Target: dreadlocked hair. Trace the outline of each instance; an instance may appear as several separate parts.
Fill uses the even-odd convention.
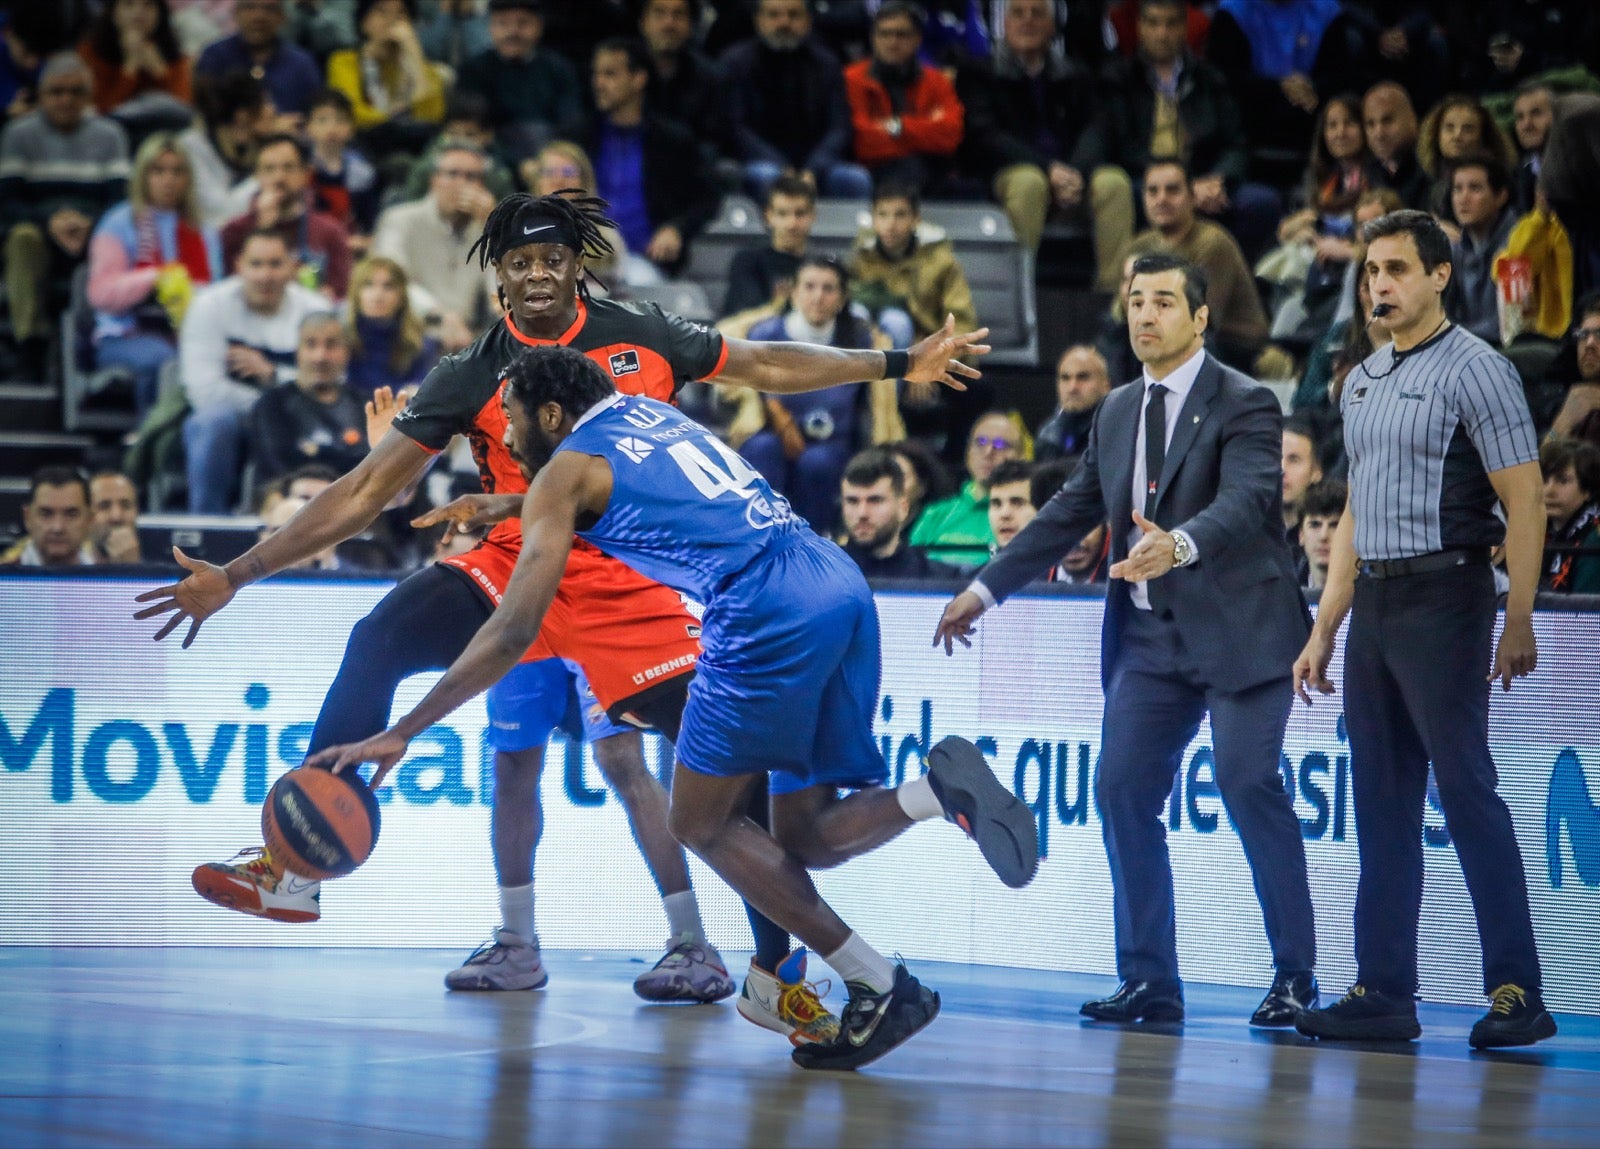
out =
[[[614,250],[603,229],[617,229],[617,223],[606,214],[609,205],[606,200],[577,188],[565,188],[548,195],[536,197],[526,193],[512,193],[499,201],[486,219],[482,233],[468,253],[468,260],[476,253],[481,268],[487,270],[494,258],[492,252],[509,250],[518,244],[517,228],[519,217],[527,209],[536,207],[549,212],[569,227],[579,240],[581,254],[589,258],[599,259],[612,254]],[[581,298],[589,298],[586,282],[581,280],[576,287]]]

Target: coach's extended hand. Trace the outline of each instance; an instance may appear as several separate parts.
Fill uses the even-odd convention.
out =
[[[179,582],[156,588],[136,596],[135,602],[148,602],[154,604],[134,613],[135,620],[142,620],[170,612],[175,612],[153,636],[154,641],[162,640],[187,619],[191,623],[181,645],[185,650],[192,644],[203,622],[226,606],[237,592],[222,567],[190,557],[174,545],[174,559],[191,573]]]

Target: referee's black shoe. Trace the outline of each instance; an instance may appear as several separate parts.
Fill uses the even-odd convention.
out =
[[[1339,1001],[1328,1007],[1303,1011],[1295,1018],[1295,1029],[1303,1035],[1326,1040],[1375,1041],[1408,1041],[1416,1039],[1421,1033],[1414,1000],[1409,997],[1384,993],[1356,984]]]
[[[1039,864],[1038,829],[1034,812],[998,780],[983,755],[972,742],[950,735],[933,748],[927,756],[929,783],[947,818],[975,840],[983,856],[1004,884],[1012,888],[1024,887],[1033,879]]]
[[[902,962],[895,966],[893,987],[882,994],[858,983],[848,983],[849,999],[841,1014],[839,1034],[832,1041],[800,1045],[791,1052],[792,1060],[802,1068],[818,1070],[852,1070],[876,1060],[907,1040],[936,1017],[941,1005],[939,995],[923,986],[908,972]]]
[[[1557,1024],[1544,1005],[1539,991],[1508,983],[1500,986],[1489,994],[1492,1004],[1488,1013],[1475,1024],[1469,1036],[1469,1043],[1473,1049],[1487,1049],[1530,1045],[1556,1035]]]
[[[1279,971],[1266,995],[1251,1017],[1249,1024],[1256,1027],[1269,1028],[1287,1028],[1292,1026],[1301,1012],[1317,1007],[1320,1001],[1318,984],[1312,971]]]

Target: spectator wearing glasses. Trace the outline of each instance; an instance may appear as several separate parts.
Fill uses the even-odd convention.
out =
[[[523,167],[524,181],[536,196],[552,195],[568,189],[578,189],[588,196],[597,194],[595,171],[587,151],[575,142],[557,139],[547,144]],[[596,279],[607,288],[625,277],[624,268],[634,259],[623,236],[616,228],[604,227],[598,230],[611,247],[611,253],[597,258],[585,256],[584,265],[593,289]],[[648,259],[636,258],[648,266]]]
[[[1006,460],[1031,458],[1031,446],[1019,416],[1012,411],[992,410],[976,420],[968,437],[965,459],[968,477],[957,494],[927,506],[916,522],[910,543],[926,549],[931,559],[970,568],[987,561],[995,541],[988,513],[989,481],[997,466]]]
[[[1579,300],[1575,309],[1576,319],[1570,338],[1570,347],[1563,350],[1552,365],[1547,378],[1554,386],[1565,386],[1565,397],[1550,429],[1551,436],[1578,438],[1600,445],[1600,293],[1594,293]]]
[[[412,283],[424,289],[432,298],[442,346],[447,353],[465,348],[495,313],[492,278],[467,257],[496,201],[485,185],[488,155],[471,145],[451,143],[438,150],[427,196],[419,201],[390,206],[379,218],[372,249],[373,254],[388,257],[400,265]]]

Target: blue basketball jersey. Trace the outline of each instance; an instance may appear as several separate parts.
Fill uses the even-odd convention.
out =
[[[613,490],[607,510],[594,525],[576,534],[655,581],[709,604],[727,581],[773,547],[783,547],[798,533],[810,533],[807,524],[755,469],[711,432],[667,404],[643,397],[619,395],[615,400],[586,414],[558,449],[606,458],[613,472]]]

